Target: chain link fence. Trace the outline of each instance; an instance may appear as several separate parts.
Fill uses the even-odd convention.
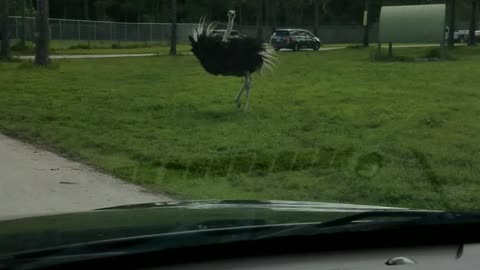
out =
[[[115,41],[119,42],[123,41],[136,42],[166,42],[170,41],[171,24],[167,23],[130,23],[103,21],[72,20],[66,19],[54,19],[49,19],[51,40],[73,40],[84,41],[88,40],[95,41]],[[14,16],[9,17],[10,35],[10,39],[20,39],[23,35],[26,40],[34,40],[35,18],[29,17],[23,18]],[[190,35],[195,24],[185,23],[177,23],[177,40],[180,44],[188,42],[188,35]]]
[[[168,43],[170,41],[171,23],[131,23],[104,21],[96,21],[59,19],[49,18],[51,40],[85,41],[140,42]],[[360,25],[321,25],[318,30],[318,35],[322,42],[327,44],[338,43],[360,43],[363,41],[364,27]],[[34,40],[35,19],[31,17],[19,17],[13,16],[9,18],[10,20],[10,38],[15,39],[20,39],[23,35],[26,40]],[[188,43],[188,37],[197,23],[177,23],[177,43]],[[234,28],[254,38],[257,34],[257,26],[241,25]],[[374,24],[370,28],[369,38],[372,43],[377,42],[378,25]],[[262,30],[264,41],[268,41],[272,31],[271,27],[265,26]],[[278,26],[277,28],[302,28],[314,32],[313,26],[306,26],[282,27]],[[457,22],[457,29],[468,29],[468,23],[462,22]],[[221,24],[217,28],[223,28],[226,26]]]

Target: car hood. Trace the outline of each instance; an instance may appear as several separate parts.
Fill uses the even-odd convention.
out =
[[[375,206],[329,203],[280,201],[178,201],[130,205],[100,209],[84,212],[53,215],[8,220],[0,222],[0,254],[37,249],[48,248],[56,246],[103,240],[146,235],[188,231],[203,229],[282,224],[288,224],[322,222],[361,212],[380,211],[415,211],[404,208],[398,208]]]
[[[373,211],[377,210],[381,211],[388,210],[411,210],[406,208],[379,206],[352,204],[333,203],[321,202],[288,201],[274,200],[197,200],[195,201],[172,201],[153,203],[137,204],[127,205],[97,209],[96,211],[113,210],[128,209],[155,208],[159,209],[172,208],[201,209],[212,209],[233,208],[266,209],[284,211],[292,211],[335,212],[356,212]]]

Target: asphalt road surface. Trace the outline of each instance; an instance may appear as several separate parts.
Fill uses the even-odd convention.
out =
[[[141,188],[124,182],[109,175],[100,173],[82,164],[68,160],[55,154],[21,142],[0,134],[0,219],[15,217],[22,217],[41,214],[72,212],[94,209],[104,207],[137,203],[156,202],[171,200],[165,196],[148,193]]]
[[[148,53],[146,54],[103,54],[81,55],[50,55],[51,60],[52,59],[89,59],[110,58],[114,58],[135,57],[145,57],[159,55],[167,55],[167,53],[162,54],[158,54]],[[327,47],[325,48],[320,48],[320,51],[329,51],[333,50],[344,49],[344,47]],[[36,57],[32,55],[27,55],[29,56],[18,56],[18,58],[28,60],[32,60]],[[292,51],[290,50],[283,50],[282,48],[282,51]]]

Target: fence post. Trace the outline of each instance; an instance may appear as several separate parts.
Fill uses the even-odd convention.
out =
[[[150,23],[150,28],[149,26],[150,30],[149,28],[150,32],[150,42],[154,41],[153,40],[152,36],[153,37],[152,31],[153,29],[153,25],[154,24]]]
[[[77,22],[77,35],[79,41],[81,38],[80,22],[78,19]]]
[[[15,29],[16,29],[15,31],[16,35],[16,39],[20,38],[19,37],[18,21],[18,20],[17,16],[16,18],[15,16]],[[8,18],[7,19],[8,21]]]
[[[63,40],[63,36],[62,25],[62,20],[59,20],[59,26],[60,36],[60,40]]]
[[[137,23],[137,40],[140,41],[141,40],[140,29],[140,23]]]
[[[124,39],[126,42],[127,38],[127,25],[128,24],[124,23]]]
[[[97,25],[96,21],[94,21],[94,39],[96,42],[97,38],[97,31],[96,27]]]
[[[161,42],[165,41],[164,40],[164,28],[163,30],[164,25],[162,23],[161,25]]]
[[[113,22],[110,22],[110,40],[113,41]]]

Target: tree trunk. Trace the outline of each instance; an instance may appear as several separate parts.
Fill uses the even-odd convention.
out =
[[[263,27],[262,23],[263,11],[263,0],[258,0],[257,3],[258,3],[257,6],[256,23],[257,33],[257,39],[264,41],[263,40]]]
[[[170,21],[169,18],[170,17],[168,11],[168,0],[161,0],[161,17],[160,22],[166,22]]]
[[[468,45],[470,46],[474,46],[476,43],[476,36],[475,34],[477,26],[477,12],[478,12],[477,8],[478,4],[478,0],[472,0],[471,7],[471,16],[470,21],[469,36]]]
[[[368,47],[369,45],[369,37],[370,25],[370,21],[369,16],[370,18],[370,14],[371,8],[370,10],[371,5],[370,0],[365,0],[365,8],[366,18],[364,18],[364,30],[363,41],[363,45],[364,47]]]
[[[264,0],[265,16],[264,24],[265,28],[265,29],[269,29],[271,26],[271,1],[269,0]]]
[[[34,7],[33,2],[36,0],[29,0],[29,8],[30,26],[30,34],[29,39],[33,44],[35,41],[35,37],[34,35],[36,26],[35,28],[34,10]]]
[[[449,29],[447,43],[450,48],[454,47],[454,38],[456,15],[455,5],[456,7],[456,0],[450,0],[449,3]]]
[[[45,66],[49,63],[49,24],[48,20],[49,14],[49,0],[37,0],[37,4],[36,31],[35,35],[36,37],[36,49],[35,64]]]
[[[21,20],[21,28],[20,39],[20,43],[22,47],[25,47],[26,33],[26,0],[22,0]]]
[[[272,33],[276,30],[277,26],[277,1],[273,0],[271,0],[270,3],[270,13],[271,19],[270,23],[271,27],[271,31]]]
[[[84,20],[89,20],[89,5],[88,0],[83,0],[83,8],[84,16]]]
[[[69,0],[64,0],[63,3],[63,18],[66,19],[67,19],[68,2],[68,1]]]
[[[0,58],[9,58],[10,56],[9,32],[8,13],[8,0],[0,0],[0,31],[1,45]]]
[[[88,0],[83,0],[83,6],[84,20],[90,20],[89,13],[89,4]],[[90,26],[87,22],[86,27],[87,25],[87,41],[88,47],[90,47],[91,39],[91,31]]]
[[[177,35],[177,5],[176,0],[171,0],[171,27],[170,46],[170,55],[174,56],[178,53],[176,51]]]
[[[159,12],[160,8],[159,1],[154,1],[152,2],[153,18],[154,16],[153,22],[157,23],[158,21],[159,23],[159,16],[160,18]]]
[[[314,35],[317,36],[319,35],[319,1],[321,0],[313,0],[314,18]]]

